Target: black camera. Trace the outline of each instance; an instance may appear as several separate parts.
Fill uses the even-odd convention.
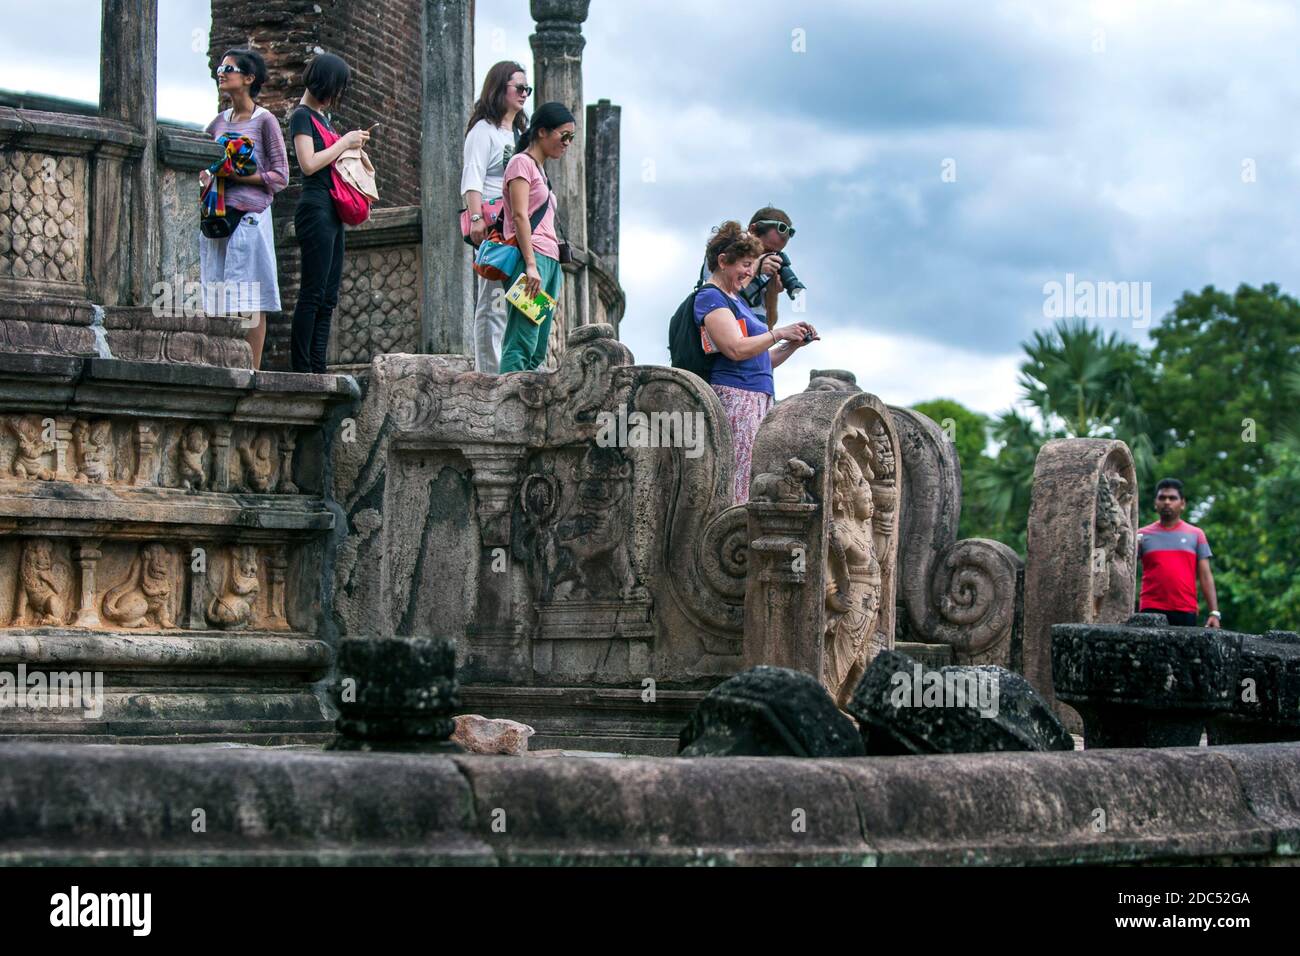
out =
[[[782,266],[778,273],[787,295],[791,300],[795,299],[799,292],[806,290],[806,285],[802,283],[792,269],[790,257],[785,252],[769,253],[764,255],[778,255],[782,261]],[[759,302],[771,277],[761,273],[755,279],[758,294],[756,298]]]

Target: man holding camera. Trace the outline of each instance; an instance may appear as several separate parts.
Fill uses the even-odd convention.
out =
[[[785,263],[781,253],[795,232],[788,214],[776,207],[765,207],[756,211],[749,222],[748,231],[762,242],[764,249],[753,279],[740,293],[758,317],[771,328],[776,325],[778,317],[778,295],[786,289],[780,276]],[[701,283],[708,281],[709,271],[706,264],[702,267],[700,279]]]

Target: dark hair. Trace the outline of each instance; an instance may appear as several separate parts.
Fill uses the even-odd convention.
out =
[[[710,272],[716,271],[721,257],[725,256],[731,263],[741,258],[758,256],[763,250],[762,244],[756,237],[742,228],[738,221],[731,220],[723,223],[714,229],[713,233],[706,246],[706,263]]]
[[[507,111],[507,95],[510,78],[516,73],[527,73],[521,64],[513,61],[502,61],[493,65],[486,75],[479,98],[474,104],[466,129],[466,137],[477,122],[486,119],[495,126],[499,126]],[[513,128],[517,134],[522,134],[527,126],[528,119],[525,112],[521,111],[514,117]]]
[[[522,135],[517,146],[516,152],[520,152],[527,148],[536,138],[538,131],[543,130],[553,130],[568,123],[576,123],[575,118],[567,107],[561,103],[552,101],[542,104],[533,116],[527,128]]]
[[[1166,478],[1158,482],[1156,488],[1157,496],[1162,489],[1171,488],[1178,492],[1180,499],[1186,500],[1183,483],[1180,479]]]
[[[322,53],[315,57],[307,66],[303,76],[303,83],[315,99],[331,106],[337,106],[347,88],[350,78],[350,70],[343,58],[331,53]]]
[[[267,79],[267,69],[263,57],[258,53],[250,49],[233,49],[225,52],[218,61],[218,65],[227,58],[234,60],[241,73],[253,76],[253,81],[249,88],[250,97],[256,99]]]
[[[752,231],[755,223],[764,220],[769,220],[781,222],[788,226],[792,226],[792,222],[787,212],[772,206],[768,206],[757,210],[750,219],[749,227]],[[756,235],[761,235],[770,229],[775,227],[768,225],[760,228]]]

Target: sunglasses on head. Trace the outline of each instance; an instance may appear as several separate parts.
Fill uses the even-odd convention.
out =
[[[526,97],[532,94],[533,88],[530,86],[523,84],[517,84],[511,87],[522,95]]]
[[[779,235],[793,237],[796,231],[795,228],[783,222],[775,220],[757,220],[752,224],[756,226],[774,226],[777,230]]]

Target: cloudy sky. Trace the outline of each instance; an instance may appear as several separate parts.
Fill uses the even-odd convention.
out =
[[[1275,281],[1295,293],[1300,251],[1295,198],[1300,192],[1300,73],[1294,65],[1300,34],[1296,4],[1279,0],[1115,0],[878,0],[823,0],[802,10],[779,0],[594,0],[585,29],[585,99],[609,98],[623,108],[621,277],[629,299],[622,337],[642,362],[666,362],[666,320],[692,286],[710,226],[772,202],[790,212],[799,232],[787,250],[808,290],[804,314],[824,336],[776,372],[779,396],[803,388],[810,368],[849,367],[864,387],[894,404],[947,396],[991,414],[1015,401],[1019,342],[1044,324],[1045,282],[1148,282],[1157,319],[1185,289]],[[96,99],[99,0],[4,1],[6,28],[0,38],[0,87]],[[206,66],[207,4],[201,0],[161,0],[159,111],[166,117],[206,123],[214,106]],[[478,0],[476,73],[507,57],[531,64],[526,0]],[[1141,340],[1141,316],[1099,316],[1102,326]]]

